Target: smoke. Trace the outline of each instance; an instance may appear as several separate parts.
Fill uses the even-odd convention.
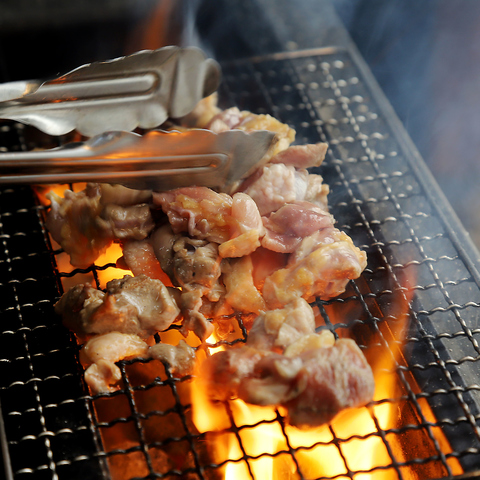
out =
[[[420,2],[408,0],[392,0],[388,2],[376,0],[335,0],[335,6],[360,51],[437,181],[459,217],[476,242],[480,247],[480,190],[477,185],[477,179],[480,172],[480,107],[480,2],[437,0],[424,0]]]

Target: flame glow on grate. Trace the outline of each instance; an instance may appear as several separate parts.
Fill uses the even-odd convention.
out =
[[[374,399],[369,406],[342,411],[330,424],[308,430],[301,430],[284,424],[281,409],[248,405],[240,399],[231,400],[227,403],[211,401],[206,389],[194,381],[192,387],[193,420],[200,433],[218,432],[209,447],[215,463],[222,466],[224,480],[253,479],[280,480],[302,478],[320,478],[368,480],[414,480],[420,478],[416,464],[408,465],[408,459],[420,448],[425,457],[434,456],[436,451],[425,449],[424,433],[418,430],[416,437],[406,436],[405,443],[389,433],[402,428],[402,407],[408,400],[399,399],[400,391],[397,367],[403,360],[403,346],[405,342],[409,324],[408,306],[411,299],[397,297],[389,317],[393,321],[388,326],[392,339],[382,346],[379,337],[386,338],[382,334],[374,336],[370,342],[380,346],[372,356],[366,353],[373,370],[376,384]],[[429,473],[424,478],[437,478],[443,474],[434,461],[432,464],[421,468],[422,474]],[[444,453],[452,452],[441,430],[437,429],[434,434]],[[422,414],[431,422],[436,421],[428,404],[425,400],[422,404]],[[455,458],[449,458],[448,462],[453,474],[460,474],[462,470]],[[210,337],[209,342],[215,343],[216,339]],[[349,315],[344,307],[342,315]]]
[[[369,337],[365,352],[374,372],[376,388],[373,402],[367,406],[342,412],[330,424],[310,430],[302,430],[286,425],[281,409],[249,405],[238,399],[222,402],[211,402],[207,389],[194,378],[181,384],[179,396],[183,404],[192,403],[191,414],[195,430],[193,442],[207,447],[209,464],[215,473],[212,477],[227,480],[255,479],[260,480],[316,479],[363,480],[412,480],[442,477],[444,471],[435,459],[436,451],[428,442],[436,441],[444,454],[450,453],[451,449],[440,427],[431,427],[429,439],[418,413],[428,425],[436,423],[434,416],[425,398],[416,398],[422,412],[411,413],[412,407],[402,391],[398,376],[398,365],[406,364],[402,348],[406,340],[409,319],[408,310],[410,298],[397,296],[386,321],[381,322],[382,329]],[[175,400],[170,391],[164,397],[165,389],[149,388],[156,379],[165,377],[162,364],[155,362],[133,364],[125,375],[133,382],[133,402],[146,419],[137,427],[131,419],[132,401],[125,395],[105,396],[94,401],[100,432],[108,456],[111,478],[120,480],[147,475],[150,468],[165,474],[173,464],[177,471],[184,466],[183,456],[186,447],[179,442],[170,448],[156,448],[164,439],[163,432],[171,433],[180,428],[178,419],[172,414],[158,416],[152,412],[174,409]],[[64,290],[78,283],[87,283],[104,288],[107,282],[131,272],[114,267],[121,254],[121,247],[114,243],[97,261],[93,271],[75,272],[64,253],[56,255],[58,269],[65,274],[62,279]],[[341,303],[324,306],[332,326],[358,314],[358,306]],[[243,337],[233,317],[234,331],[225,337],[219,329],[207,342],[210,355],[224,348],[218,341],[225,340],[230,343]],[[150,466],[144,459],[141,449],[138,430],[154,446],[149,448]],[[175,330],[160,333],[161,340],[175,345],[182,336]],[[463,472],[455,457],[447,457],[447,461],[453,475]],[[190,334],[186,342],[198,348],[198,339]],[[419,466],[417,458],[433,459]],[[55,193],[63,194],[64,186],[58,186]],[[406,427],[405,419],[417,421]],[[343,327],[336,332],[345,335]],[[75,190],[84,188],[76,185]],[[203,353],[200,349],[199,360]]]

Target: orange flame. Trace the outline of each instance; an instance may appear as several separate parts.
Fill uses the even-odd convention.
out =
[[[402,420],[400,412],[405,401],[401,399],[397,367],[404,362],[402,347],[405,341],[410,319],[408,309],[414,291],[411,277],[402,290],[408,293],[395,295],[391,314],[387,318],[392,321],[384,321],[378,333],[369,342],[378,347],[369,348],[366,353],[373,370],[376,384],[374,399],[368,406],[347,410],[339,414],[330,424],[304,431],[288,425],[282,428],[280,413],[273,408],[248,405],[237,398],[226,403],[210,401],[206,387],[194,382],[192,387],[193,420],[199,431],[209,436],[213,459],[218,464],[224,466],[224,480],[253,479],[271,480],[297,478],[296,472],[298,467],[305,478],[329,477],[344,480],[350,479],[353,471],[357,480],[397,480],[400,474],[391,464],[406,461],[405,451],[412,450],[409,445],[402,445],[397,437],[383,433],[401,427]],[[402,477],[407,480],[419,478],[414,466],[402,468]],[[451,451],[447,441],[439,428],[435,433],[437,440],[445,453]],[[433,422],[434,416],[426,401],[421,403],[422,413]],[[449,466],[456,475],[462,471],[456,459],[448,459]],[[430,478],[440,477],[438,468],[432,466]],[[343,321],[347,313],[343,304],[341,313]],[[295,451],[296,465],[290,452]]]

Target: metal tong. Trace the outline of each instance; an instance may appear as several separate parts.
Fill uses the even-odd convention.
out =
[[[256,131],[248,133],[240,130],[232,130],[217,134],[207,130],[196,129],[183,132],[154,130],[142,135],[129,132],[108,132],[94,137],[85,142],[73,143],[53,149],[41,151],[0,153],[0,183],[8,184],[25,183],[42,184],[79,182],[83,181],[94,182],[119,183],[132,188],[160,190],[165,190],[194,185],[213,187],[221,187],[227,192],[230,185],[253,172],[274,140],[276,134],[266,131]]]
[[[153,51],[142,51],[126,57],[82,66],[54,80],[45,82],[33,81],[16,82],[0,85],[0,117],[32,125],[51,135],[61,135],[75,129],[86,137],[94,137],[83,143],[75,143],[49,150],[0,154],[0,183],[68,183],[84,181],[118,183],[135,188],[162,190],[194,185],[225,188],[248,174],[263,158],[274,138],[274,134],[266,131],[249,133],[235,130],[218,134],[204,130],[172,132],[153,131],[142,136],[129,132],[137,127],[148,129],[161,125],[169,118],[180,118],[190,113],[202,98],[211,94],[217,89],[220,79],[220,67],[214,60],[206,58],[201,49],[170,46]]]
[[[87,64],[53,80],[45,81],[31,80],[0,84],[0,118],[13,120],[34,126],[49,135],[62,135],[75,129],[82,134],[89,137],[111,130],[131,131],[138,127],[149,129],[159,126],[169,118],[180,118],[191,112],[200,100],[216,91],[220,82],[221,72],[217,62],[206,57],[200,49],[193,47],[182,48],[175,46],[169,46],[153,51],[141,51],[131,55],[103,62]]]

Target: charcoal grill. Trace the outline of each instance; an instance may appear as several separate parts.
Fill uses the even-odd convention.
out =
[[[398,386],[395,395],[373,402],[365,407],[375,427],[369,435],[338,435],[334,422],[328,429],[331,438],[300,446],[293,444],[281,414],[253,425],[239,426],[231,419],[230,432],[240,441],[241,457],[215,464],[205,448],[219,432],[198,433],[192,422],[190,401],[184,395],[192,378],[174,378],[166,367],[136,360],[119,362],[125,388],[112,394],[91,396],[83,381],[77,343],[53,313],[53,304],[67,286],[90,279],[102,286],[101,274],[114,269],[114,263],[100,263],[85,270],[66,268],[62,252],[52,246],[44,224],[44,209],[31,187],[5,188],[0,191],[0,269],[1,273],[0,342],[0,372],[1,430],[7,475],[14,480],[38,479],[183,478],[199,479],[222,478],[219,473],[227,464],[244,462],[252,479],[252,465],[257,459],[242,442],[242,432],[274,422],[285,437],[287,448],[274,454],[264,453],[262,457],[281,458],[292,478],[359,478],[363,474],[379,479],[480,478],[480,313],[480,277],[477,265],[478,255],[359,57],[350,49],[326,48],[256,57],[224,63],[220,99],[222,106],[236,106],[258,113],[269,113],[296,128],[298,143],[327,141],[331,146],[320,172],[331,188],[329,202],[339,228],[347,232],[368,255],[368,266],[361,278],[351,284],[341,298],[314,302],[323,328],[329,328],[338,336],[353,336],[369,358],[391,358],[393,363],[388,375],[395,378]],[[389,460],[366,471],[355,468],[344,452],[350,442],[364,443],[378,437]],[[324,445],[344,462],[340,473],[333,477],[307,469],[302,462],[302,454]],[[17,124],[5,123],[0,127],[1,144],[10,150],[31,149],[28,130]],[[399,336],[391,306],[404,297],[409,321],[406,336]],[[383,428],[376,407],[389,404],[399,411],[395,428]],[[121,443],[113,438],[117,431],[125,432]],[[232,318],[243,328],[242,318]]]

